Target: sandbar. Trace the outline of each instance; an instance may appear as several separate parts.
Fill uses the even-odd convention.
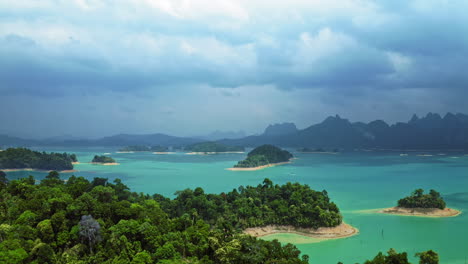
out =
[[[151,152],[154,154],[162,155],[171,154],[175,154],[175,152]]]
[[[115,153],[134,153],[134,151],[118,151]]]
[[[291,161],[286,161],[288,162],[273,163],[261,166],[254,167],[242,168],[238,168],[234,167],[232,168],[228,168],[225,170],[238,171],[254,171],[263,169],[275,166],[287,164],[291,163]]]
[[[334,239],[344,238],[353,236],[359,233],[358,229],[344,222],[339,225],[335,227],[321,227],[317,229],[311,228],[303,228],[291,226],[270,225],[262,227],[248,228],[244,230],[244,233],[256,237],[261,237],[274,234],[289,233],[314,238],[320,241]]]
[[[400,215],[407,216],[432,217],[453,217],[457,216],[461,214],[461,211],[455,209],[449,208],[442,209],[434,208],[412,208],[394,207],[390,207],[392,208],[387,208],[376,211],[377,213],[390,214]]]

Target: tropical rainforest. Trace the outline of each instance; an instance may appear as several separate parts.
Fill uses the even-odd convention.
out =
[[[187,263],[211,263],[232,264],[236,263],[307,264],[310,257],[304,255],[292,244],[281,245],[278,241],[265,241],[241,233],[242,228],[273,223],[281,224],[287,221],[296,226],[312,226],[335,225],[341,221],[338,209],[329,199],[325,191],[317,192],[304,185],[288,183],[279,187],[267,179],[255,187],[240,187],[228,193],[207,194],[200,188],[178,192],[175,199],[169,199],[157,194],[152,196],[133,192],[117,178],[111,184],[106,178],[95,178],[91,181],[81,177],[72,176],[66,181],[61,179],[59,173],[52,171],[39,183],[32,177],[8,181],[5,173],[0,171],[0,263],[73,263],[77,264],[92,263],[157,263],[164,264]],[[408,264],[406,253],[397,253],[391,250],[388,256],[379,255],[373,260],[364,262],[370,264]],[[420,258],[428,261],[419,263],[438,264],[438,256],[434,251],[421,252]],[[317,209],[305,208],[307,203],[312,203]],[[312,217],[315,222],[307,222]],[[287,217],[288,212],[294,215]]]

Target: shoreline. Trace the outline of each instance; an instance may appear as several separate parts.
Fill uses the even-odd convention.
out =
[[[120,165],[120,163],[115,162],[111,163],[107,163],[93,162],[88,163],[91,164],[96,165],[111,166],[116,165]]]
[[[242,154],[246,152],[244,151],[227,151],[225,152],[189,152],[184,154],[189,155],[205,155],[222,154]]]
[[[175,152],[152,152],[152,154],[163,155],[171,154],[175,154]]]
[[[290,161],[288,161],[286,162],[273,163],[269,164],[255,167],[243,168],[238,168],[232,167],[233,168],[228,168],[225,170],[236,171],[252,171],[261,170],[267,168],[276,166],[281,165],[293,163]]]
[[[9,172],[25,171],[42,172],[46,172],[48,173],[55,170],[45,170],[41,169],[27,168],[18,168],[16,169],[0,169],[0,171]],[[73,170],[64,170],[58,171],[56,172],[63,173],[69,173],[78,172],[78,170],[71,169]]]
[[[295,234],[307,237],[318,239],[321,241],[326,240],[345,238],[353,236],[359,234],[359,230],[344,222],[341,223],[341,224],[335,227],[321,227],[317,229],[309,228],[304,228],[289,226],[267,225],[269,226],[260,227],[248,228],[243,231],[243,233],[259,238],[269,235],[286,233],[291,234]]]
[[[444,209],[432,208],[411,208],[395,207],[386,208],[377,210],[376,213],[387,214],[406,216],[429,217],[439,218],[446,217],[455,217],[461,214],[461,211],[454,209],[448,207]]]

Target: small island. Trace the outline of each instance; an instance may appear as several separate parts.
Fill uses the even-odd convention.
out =
[[[186,151],[190,152],[186,154],[200,154],[202,155],[207,154],[228,153],[243,153],[244,151],[244,147],[238,146],[230,146],[226,145],[216,142],[202,142],[200,143],[193,144],[185,147],[185,151]]]
[[[424,189],[418,189],[413,192],[411,196],[406,197],[399,200],[396,207],[387,208],[377,212],[381,213],[414,216],[439,217],[451,217],[459,215],[461,212],[457,210],[446,207],[446,203],[440,195],[440,193],[434,190],[430,190],[428,194],[424,194]]]
[[[168,147],[162,146],[150,146],[152,147],[141,145],[134,145],[132,146],[127,146],[122,148],[118,150],[119,153],[123,153],[142,152],[152,152],[165,153],[169,151]]]
[[[108,165],[120,165],[112,158],[107,156],[101,155],[103,156],[95,155],[91,163],[91,164]]]
[[[50,153],[35,151],[25,148],[9,148],[0,152],[0,170],[7,171],[34,170],[54,171],[73,172],[73,163],[78,161],[75,154],[59,153]]]
[[[257,170],[278,165],[289,163],[293,156],[290,152],[281,149],[275,146],[266,144],[258,147],[249,152],[246,159],[238,162],[233,168],[229,168],[229,170],[242,171],[246,171]]]

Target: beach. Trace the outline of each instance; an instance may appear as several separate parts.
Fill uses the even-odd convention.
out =
[[[120,163],[115,162],[111,163],[107,163],[93,162],[88,163],[91,164],[96,165],[111,166],[116,165],[120,165]]]
[[[273,163],[261,166],[245,168],[228,168],[225,170],[238,171],[254,171],[264,169],[270,167],[287,164],[291,163],[291,161],[286,161],[288,162]]]
[[[394,207],[390,207],[392,208],[387,208],[376,211],[377,213],[390,214],[409,216],[432,217],[453,217],[457,216],[462,213],[461,212],[461,211],[449,208],[442,209],[434,208],[412,208]]]
[[[309,228],[302,228],[290,226],[286,226],[270,225],[262,227],[248,228],[243,233],[256,237],[261,237],[274,234],[285,233],[290,233],[322,240],[336,239],[340,238],[344,238],[356,235],[360,232],[358,229],[347,224],[343,222],[339,225],[335,227],[321,227],[317,229]]]

